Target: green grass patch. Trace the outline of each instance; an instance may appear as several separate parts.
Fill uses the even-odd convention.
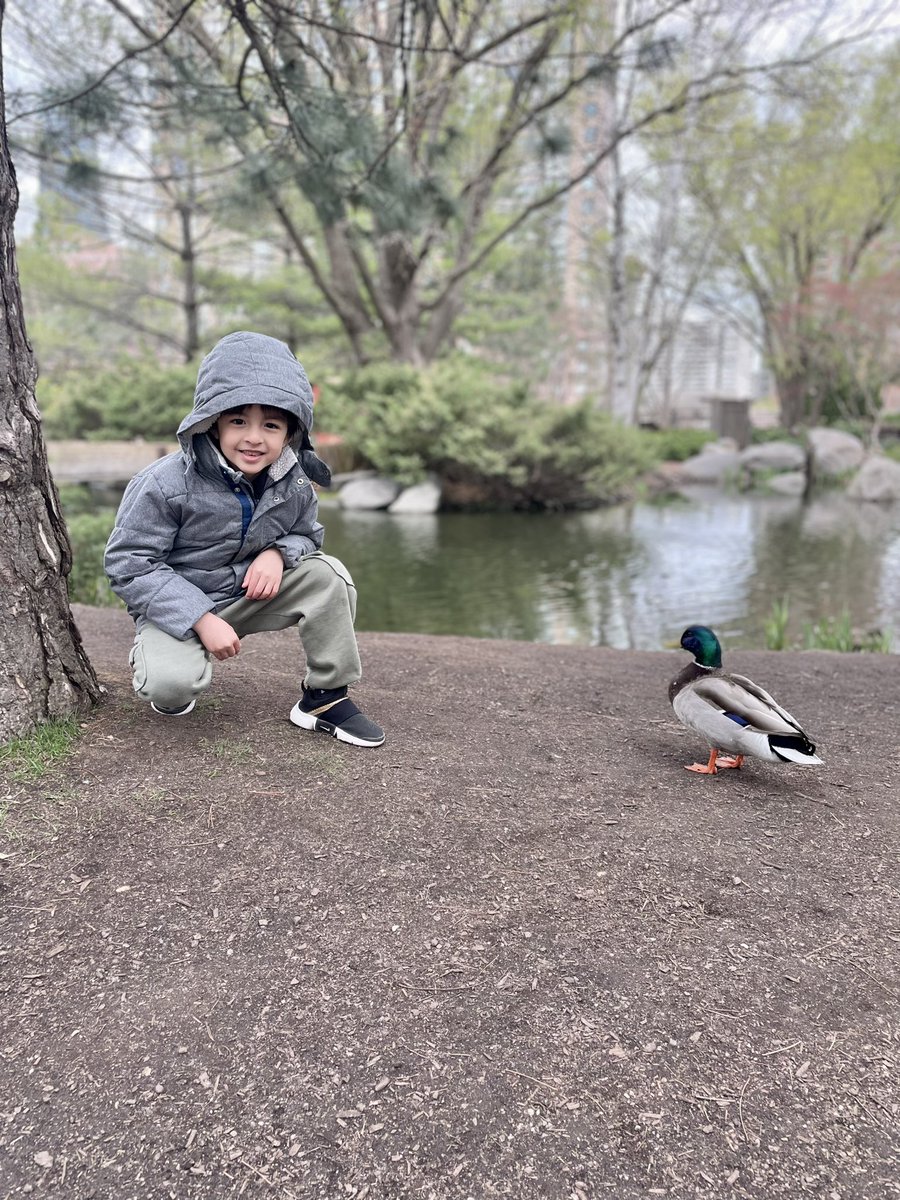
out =
[[[200,738],[198,742],[199,748],[217,760],[237,766],[245,766],[255,763],[261,763],[266,760],[245,740],[233,741],[225,738],[215,739]]]
[[[79,723],[74,717],[48,722],[31,734],[11,741],[0,747],[0,766],[9,771],[13,779],[20,782],[29,782],[42,777],[69,757],[79,736]]]

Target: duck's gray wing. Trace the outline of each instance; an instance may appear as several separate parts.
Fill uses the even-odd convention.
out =
[[[795,719],[772,698],[770,694],[747,678],[740,675],[715,675],[697,680],[692,689],[697,697],[720,712],[726,714],[734,714],[740,724],[744,724],[765,733],[781,734],[803,732]]]

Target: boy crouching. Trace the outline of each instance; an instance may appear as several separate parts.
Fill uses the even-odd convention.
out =
[[[113,590],[124,600],[137,626],[130,658],[134,689],[158,714],[185,716],[211,683],[212,659],[223,660],[238,655],[242,636],[297,625],[306,658],[306,675],[289,720],[303,728],[320,731],[357,746],[375,747],[383,744],[385,733],[349,700],[347,686],[360,680],[361,668],[354,628],[356,589],[343,563],[321,552],[324,531],[317,519],[318,501],[312,482],[328,486],[331,472],[316,456],[309,439],[313,416],[313,395],[304,370],[285,343],[258,333],[238,332],[221,339],[201,363],[192,410],[176,431],[182,450],[161,458],[137,474],[125,491],[106,550],[105,566]]]

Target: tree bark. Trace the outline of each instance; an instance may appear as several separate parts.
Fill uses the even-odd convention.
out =
[[[609,390],[611,414],[625,424],[632,425],[636,420],[632,365],[629,342],[630,324],[630,300],[626,272],[625,184],[618,145],[610,157],[611,217],[612,215],[608,255],[609,285],[608,318],[610,369]],[[615,97],[610,103],[616,104]]]
[[[193,211],[190,202],[184,202],[179,204],[177,209],[180,223],[181,245],[180,255],[183,269],[182,286],[182,303],[185,325],[184,361],[189,364],[197,354],[200,347],[199,302],[197,282],[196,255],[192,221]]]
[[[28,734],[43,722],[88,709],[101,696],[100,686],[84,650],[68,602],[66,579],[71,566],[71,547],[49,467],[34,391],[36,375],[34,359],[24,326],[13,230],[19,194],[7,142],[2,69],[0,62],[0,337],[0,527],[3,531],[0,554],[0,742]],[[0,0],[0,31],[5,9],[4,0]]]
[[[780,424],[786,430],[795,431],[807,424],[810,416],[807,406],[807,396],[809,380],[808,370],[804,368],[785,371],[774,370],[775,386],[779,402]]]

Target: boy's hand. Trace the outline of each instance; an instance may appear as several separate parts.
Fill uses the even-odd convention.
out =
[[[240,647],[240,641],[233,627],[226,621],[212,612],[207,612],[194,624],[193,628],[206,650],[215,658],[220,661],[238,655]]]
[[[247,571],[242,585],[249,600],[267,600],[277,595],[280,587],[284,570],[284,561],[278,549],[270,548],[261,552],[253,561]]]

